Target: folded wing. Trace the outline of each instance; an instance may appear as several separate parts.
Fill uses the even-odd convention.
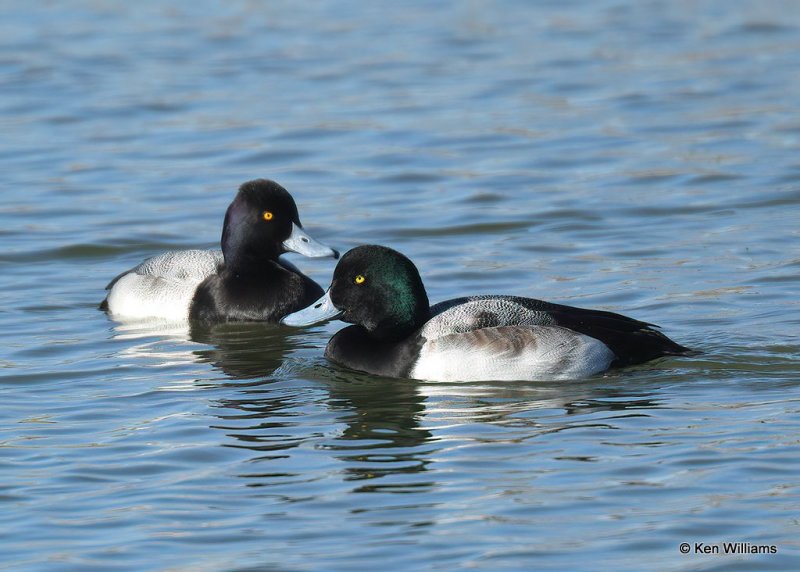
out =
[[[585,309],[550,303],[534,299],[510,296],[475,296],[446,301],[432,307],[431,311],[434,316],[423,328],[421,333],[427,338],[431,339],[457,332],[465,332],[481,328],[516,325],[526,325],[559,326],[598,340],[607,346],[615,356],[611,365],[620,366],[640,363],[665,355],[680,355],[688,353],[689,349],[673,341],[656,329],[654,325],[611,312]]]

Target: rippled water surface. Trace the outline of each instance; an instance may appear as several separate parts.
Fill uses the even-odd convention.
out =
[[[0,4],[0,337],[0,568],[11,570],[302,570],[431,569],[797,570],[800,565],[800,247],[800,7],[794,2],[767,1],[349,2],[37,2]],[[293,192],[308,232],[343,250],[366,242],[400,249],[417,262],[433,302],[465,294],[506,293],[618,311],[662,325],[670,336],[703,352],[568,383],[439,384],[375,378],[333,367],[321,355],[338,322],[303,330],[254,324],[199,329],[115,324],[96,308],[108,279],[156,252],[216,246],[225,209],[241,181],[271,177]],[[695,554],[694,542],[719,547],[725,541],[775,546],[775,555]],[[291,259],[326,286],[334,263],[295,257]]]

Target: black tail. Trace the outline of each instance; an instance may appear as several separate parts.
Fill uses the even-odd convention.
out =
[[[548,310],[558,323],[557,324],[600,340],[610,348],[617,358],[610,365],[617,367],[642,363],[660,357],[671,355],[687,355],[693,353],[692,350],[675,342],[659,331],[656,325],[636,320],[616,313],[594,310],[588,310],[569,307]]]

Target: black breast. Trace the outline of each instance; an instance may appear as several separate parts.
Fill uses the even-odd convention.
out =
[[[385,341],[374,339],[368,335],[362,326],[353,325],[345,328],[335,334],[326,347],[325,356],[332,361],[338,364],[352,369],[386,377],[403,378],[408,378],[416,362],[424,340],[418,333],[413,334],[407,338],[399,341]]]
[[[210,322],[237,321],[256,321],[277,322],[285,316],[308,306],[323,294],[322,288],[308,277],[275,264],[277,268],[255,275],[234,274],[225,270],[204,280],[197,288],[190,307],[189,316],[191,320]]]

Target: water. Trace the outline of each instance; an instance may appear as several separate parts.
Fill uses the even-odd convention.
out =
[[[800,565],[800,367],[799,354],[800,124],[800,10],[794,1],[625,1],[357,3],[143,2],[3,3],[0,21],[0,238],[0,393],[0,568],[11,570],[370,570],[533,569],[790,570]],[[616,311],[661,324],[672,338],[703,351],[698,357],[666,360],[571,383],[488,383],[454,385],[380,379],[335,368],[321,354],[337,323],[301,331],[262,325],[229,325],[193,331],[116,325],[96,308],[108,279],[158,251],[216,246],[224,210],[241,181],[273,177],[293,192],[308,232],[343,250],[365,242],[391,245],[416,261],[433,301],[479,293],[515,294]],[[680,554],[680,542],[717,544],[725,541],[775,545],[776,555]],[[293,257],[310,275],[326,286],[334,264]]]

